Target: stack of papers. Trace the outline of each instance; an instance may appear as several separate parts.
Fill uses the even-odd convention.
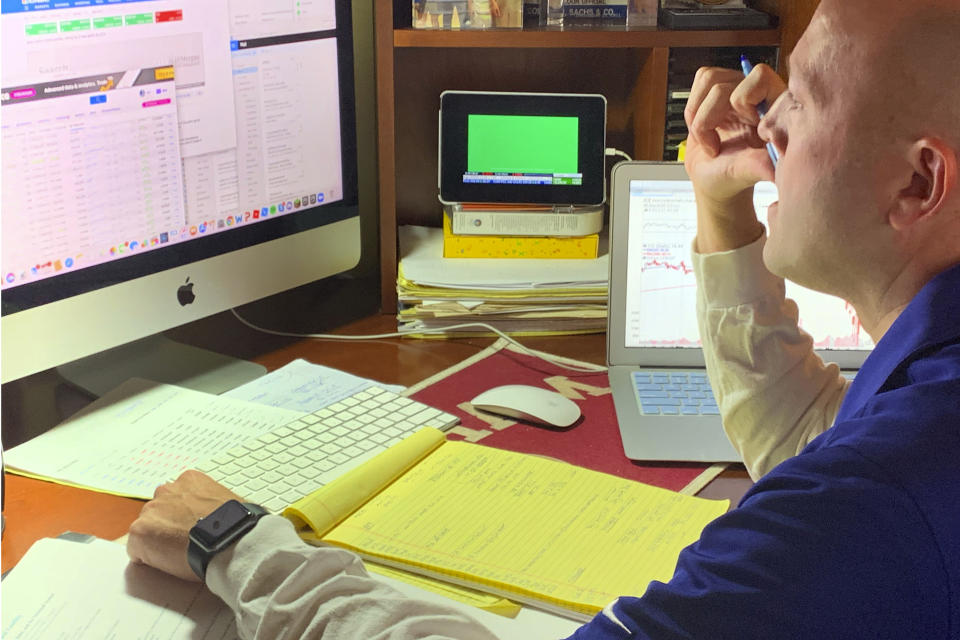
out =
[[[397,283],[399,329],[409,331],[452,327],[462,323],[483,322],[513,335],[534,335],[602,332],[606,325],[609,258],[606,250],[595,260],[442,258],[442,229],[401,225],[399,229],[400,255]],[[481,327],[465,327],[448,331],[457,335],[489,335],[489,331]]]
[[[68,534],[70,539],[42,539],[36,542],[2,583],[2,637],[26,640],[48,640],[52,638],[162,638],[170,640],[230,640],[238,638],[233,611],[200,583],[184,581],[144,565],[130,564],[124,545],[96,539],[80,543],[78,534]],[[376,579],[389,585],[406,596],[457,609],[480,622],[501,638],[546,637],[566,637],[575,631],[580,623],[525,607],[513,619],[463,604],[387,576],[375,575]]]
[[[140,379],[130,379],[56,427],[3,453],[7,470],[17,474],[118,495],[150,500],[157,486],[175,479],[180,473],[227,450],[374,385],[400,392],[399,388],[298,359],[277,370],[219,396],[189,389]]]

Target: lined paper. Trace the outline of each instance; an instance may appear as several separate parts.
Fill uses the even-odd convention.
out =
[[[705,524],[725,512],[729,503],[695,498],[567,464],[463,442],[446,442],[325,536],[324,540],[378,558],[519,594],[575,611],[593,614],[620,595],[641,595],[651,580],[669,580],[681,548],[696,540]]]
[[[297,501],[285,509],[283,513],[299,529],[309,528],[309,533],[302,532],[301,536],[315,543],[329,531],[445,442],[445,435],[436,428],[423,428],[380,453],[366,463],[349,471]]]

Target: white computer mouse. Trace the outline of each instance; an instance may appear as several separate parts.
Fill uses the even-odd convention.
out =
[[[561,428],[571,427],[580,417],[581,412],[577,404],[559,393],[538,387],[527,385],[503,385],[484,391],[471,400],[471,404],[478,409],[543,425]]]

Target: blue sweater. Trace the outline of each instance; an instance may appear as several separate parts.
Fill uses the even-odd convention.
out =
[[[737,508],[705,527],[700,540],[682,552],[670,583],[652,582],[642,597],[621,597],[611,608],[620,626],[602,612],[572,636],[577,639],[668,638],[816,638],[960,639],[960,265],[937,276],[916,296],[877,345],[850,386],[833,427],[814,440],[798,455],[783,462],[754,485]]]

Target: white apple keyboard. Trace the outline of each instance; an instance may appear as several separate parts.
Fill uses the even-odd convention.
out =
[[[377,387],[370,387],[347,398],[228,450],[195,467],[247,500],[263,506],[273,512],[279,512],[292,503],[367,460],[421,428],[432,427],[445,431],[459,422],[456,416],[403,396]]]

